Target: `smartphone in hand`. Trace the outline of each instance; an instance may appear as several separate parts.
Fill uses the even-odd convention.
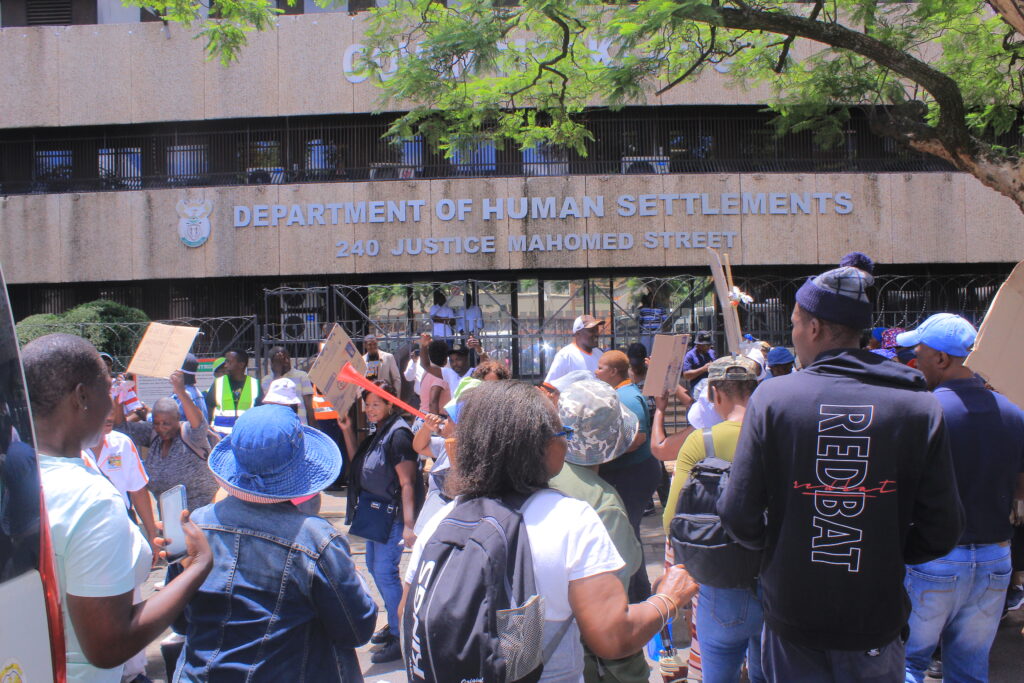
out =
[[[163,523],[163,530],[162,537],[169,542],[164,548],[166,552],[168,562],[173,563],[183,558],[188,552],[181,520],[182,512],[187,509],[187,502],[186,491],[184,485],[178,485],[164,492],[159,499],[160,518]]]

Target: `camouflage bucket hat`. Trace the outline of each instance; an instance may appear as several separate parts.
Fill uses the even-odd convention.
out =
[[[591,466],[606,463],[620,456],[633,441],[639,429],[638,417],[621,403],[615,390],[605,382],[597,380],[582,380],[569,385],[560,395],[558,405],[559,416],[563,424],[573,429],[573,437],[569,440],[566,461],[576,465]]]
[[[761,367],[755,360],[742,356],[727,356],[713,361],[708,369],[707,381],[735,380],[742,381],[757,381],[761,373]]]

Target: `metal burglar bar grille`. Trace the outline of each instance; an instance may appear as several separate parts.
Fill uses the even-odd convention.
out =
[[[386,136],[391,116],[347,115],[110,126],[98,138],[96,128],[77,128],[0,131],[0,194],[49,193],[198,186],[255,185],[434,178],[562,176],[596,174],[753,173],[864,173],[954,171],[946,162],[891,145],[870,131],[866,117],[854,115],[836,147],[822,148],[808,130],[776,137],[768,116],[753,108],[637,107],[621,112],[589,111],[580,118],[591,134],[586,155],[552,145],[525,148],[480,134],[448,157],[421,138],[398,139]]]
[[[26,0],[26,25],[72,25],[72,0]]]

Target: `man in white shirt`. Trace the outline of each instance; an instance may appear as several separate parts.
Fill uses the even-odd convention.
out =
[[[454,310],[447,305],[447,299],[442,289],[438,288],[434,290],[433,299],[433,305],[429,311],[429,316],[433,324],[432,331],[433,338],[443,340],[451,345],[451,340],[454,335],[453,330],[456,322]]]
[[[467,335],[475,336],[482,330],[483,326],[482,313],[480,307],[476,304],[472,295],[468,293],[465,296],[465,308],[460,313],[458,323],[458,327],[460,332]]]
[[[103,475],[111,483],[121,496],[127,509],[134,509],[144,529],[151,548],[156,552],[154,541],[158,533],[155,523],[152,501],[146,487],[149,479],[133,441],[125,434],[113,430],[114,420],[111,414],[104,423],[104,433],[99,443],[91,448],[82,452],[82,458],[86,465]]]
[[[377,337],[371,334],[364,337],[364,360],[366,364],[366,378],[373,380],[385,380],[394,388],[396,392],[401,390],[401,379],[397,363],[393,355],[379,349],[379,343]]]
[[[604,321],[589,315],[583,315],[575,319],[572,330],[574,341],[559,350],[552,361],[545,380],[549,384],[571,371],[584,370],[592,373],[597,370],[598,361],[601,354],[597,344]]]
[[[462,347],[458,347],[448,351],[448,365],[441,369],[442,377],[448,385],[450,394],[454,396],[457,388],[462,379],[471,375],[475,368],[470,366],[469,359],[469,349]]]

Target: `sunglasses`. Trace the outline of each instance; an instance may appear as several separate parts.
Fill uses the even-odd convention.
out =
[[[555,437],[565,437],[567,441],[573,440],[574,430],[571,426],[563,425],[562,431],[558,432],[553,435]]]

